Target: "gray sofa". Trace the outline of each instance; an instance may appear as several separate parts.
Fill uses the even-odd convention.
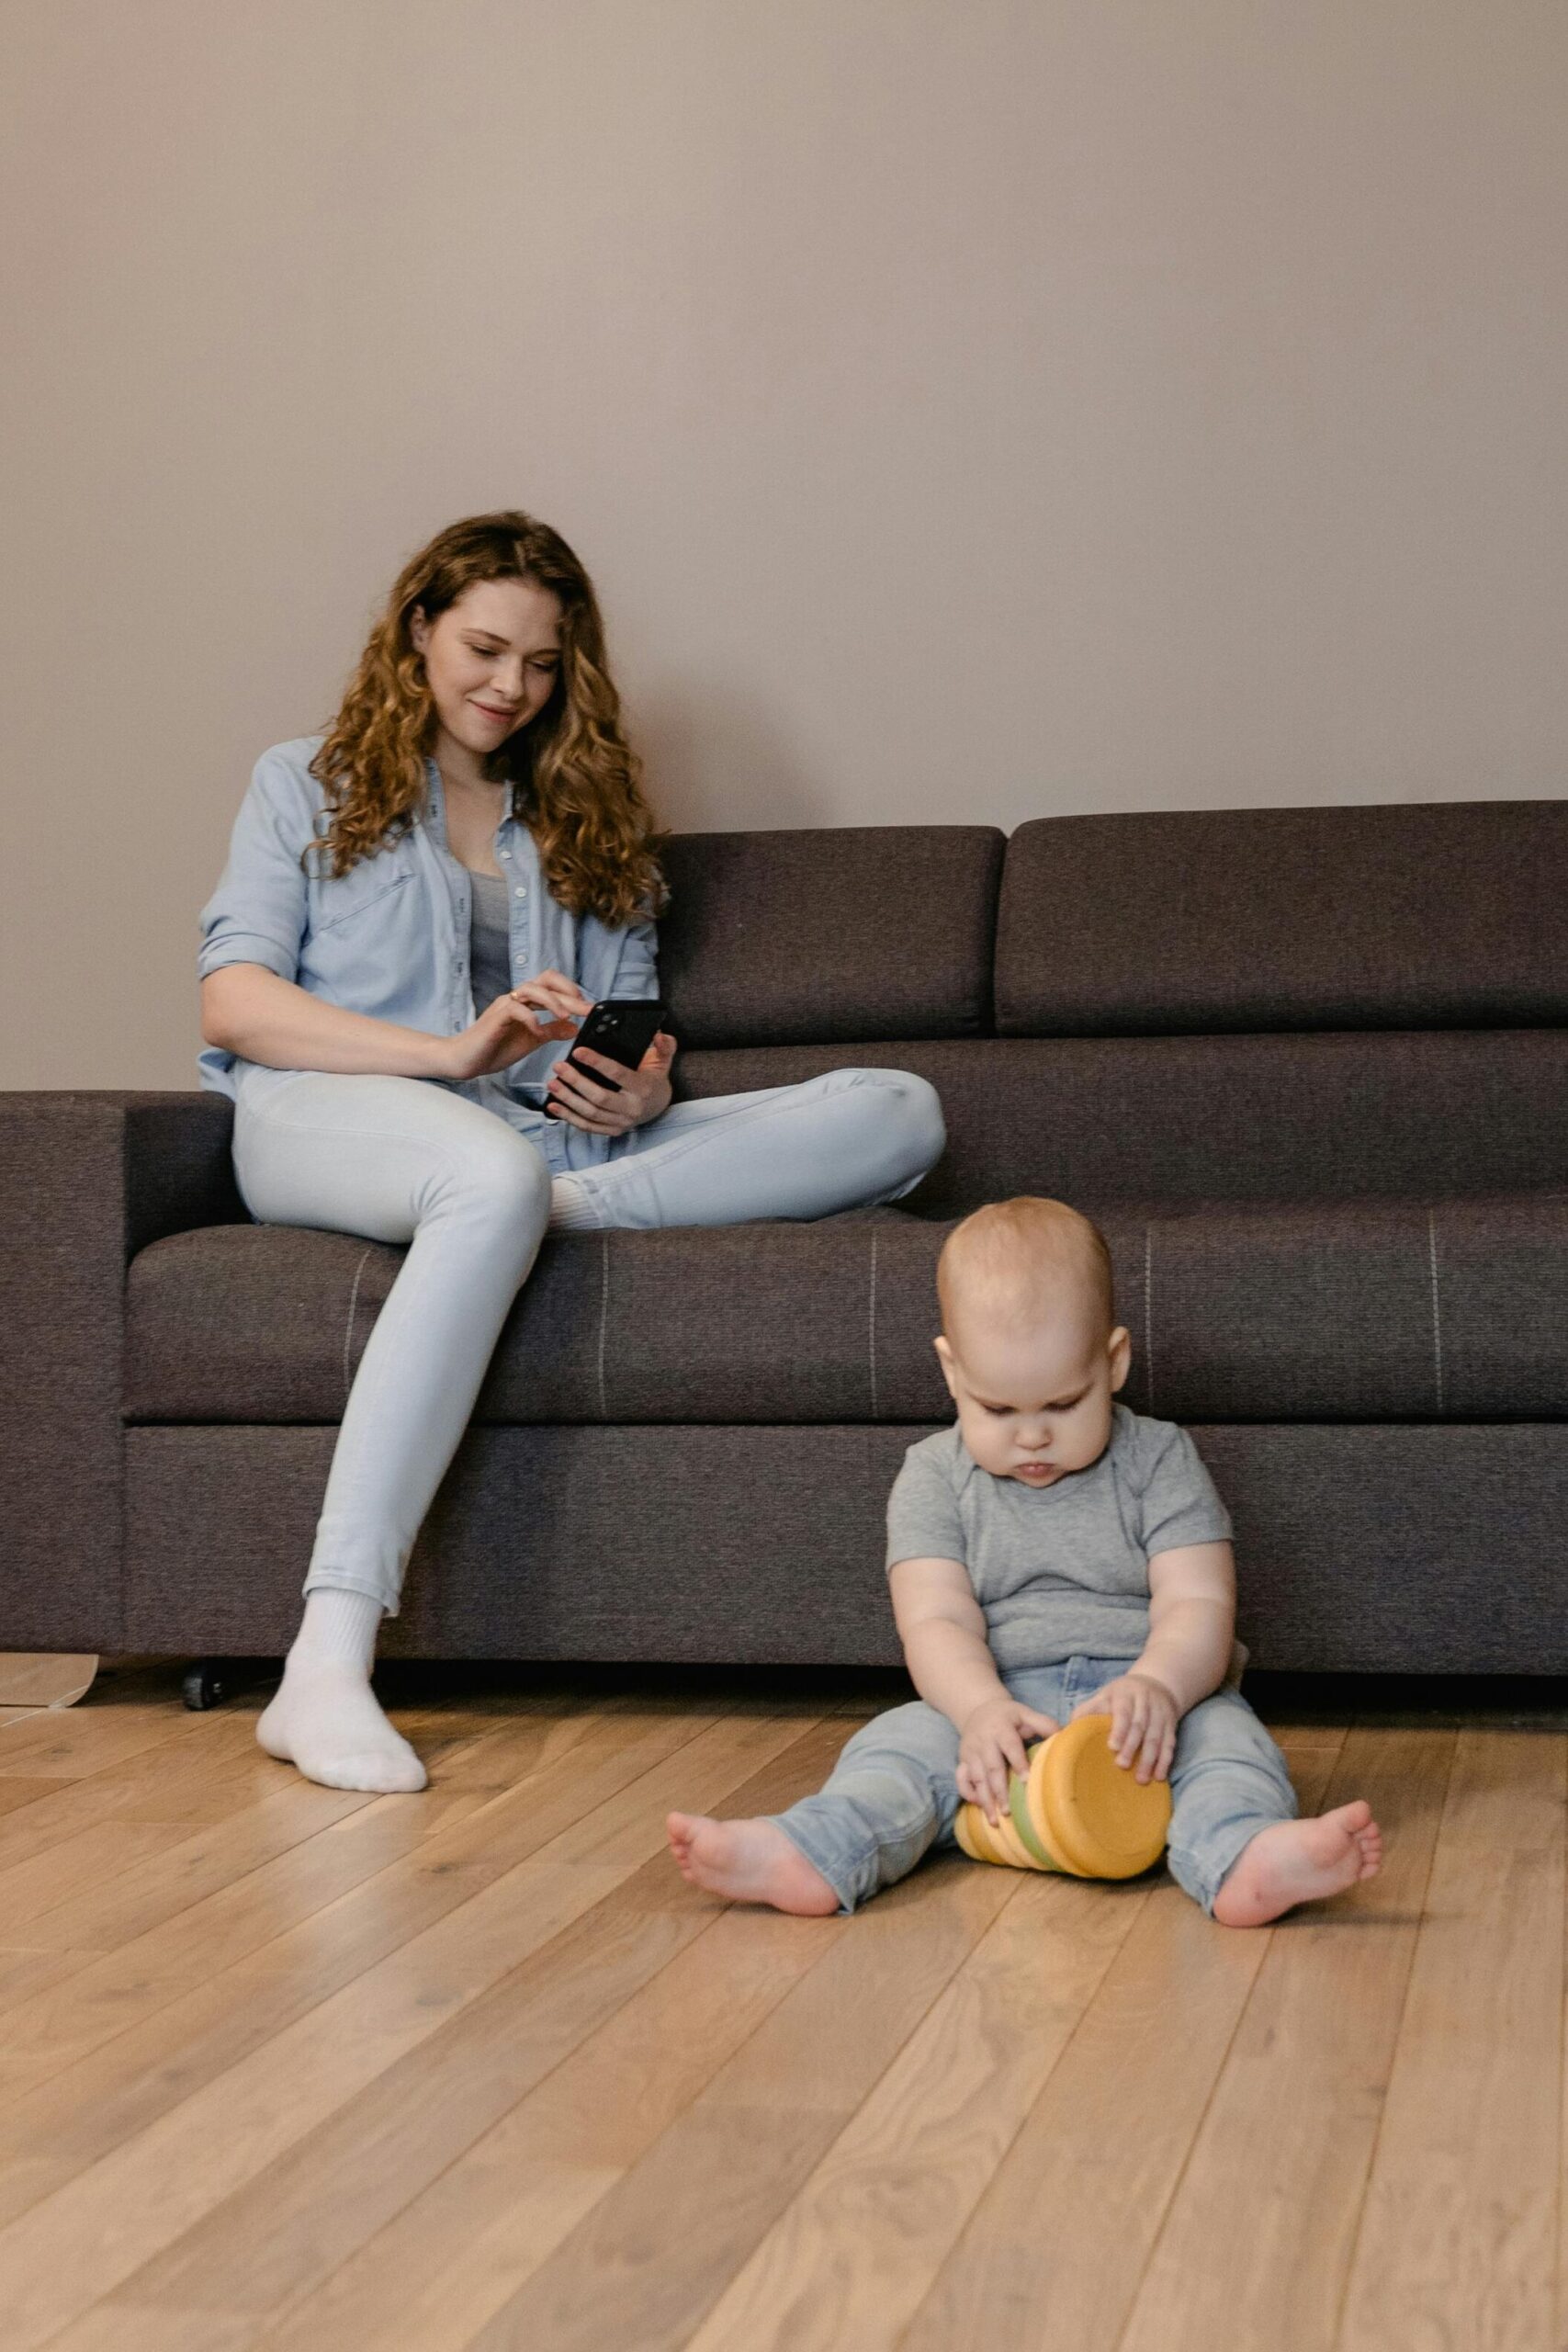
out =
[[[880,1559],[884,1498],[906,1444],[948,1417],[933,1353],[933,1263],[949,1222],[980,1202],[1028,1189],[1069,1198],[1106,1226],[1135,1353],[1128,1401],[1191,1425],[1237,1520],[1244,1637],[1268,1669],[1562,1672],[1568,1668],[1568,810],[1542,802],[1056,819],[1001,833],[972,826],[677,837],[660,967],[684,1046],[677,1073],[687,1095],[734,1091],[861,1061],[919,1070],[942,1094],[948,1152],[907,1204],[819,1223],[551,1239],[512,1315],[465,1442],[423,1535],[388,1650],[412,1657],[881,1663],[897,1657]],[[286,1645],[345,1387],[398,1266],[399,1252],[350,1237],[254,1227],[232,1189],[227,1103],[211,1096],[68,1092],[0,1095],[0,1648],[266,1655]]]

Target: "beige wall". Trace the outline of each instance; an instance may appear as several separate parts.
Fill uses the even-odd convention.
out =
[[[1567,15],[1560,0],[34,0],[8,10],[3,257],[7,343],[3,1049],[0,1085],[187,1084],[194,1045],[193,928],[255,753],[322,720],[391,571],[429,531],[465,511],[520,502],[558,523],[598,577],[632,717],[663,812],[687,827],[1021,818],[1076,808],[1558,793],[1565,767]]]

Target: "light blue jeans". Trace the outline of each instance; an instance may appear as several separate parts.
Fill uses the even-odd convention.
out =
[[[879,1715],[850,1739],[824,1789],[773,1818],[833,1888],[847,1912],[908,1873],[932,1845],[953,1843],[959,1734],[946,1715],[918,1701]],[[1282,1754],[1244,1698],[1228,1685],[1196,1705],[1181,1719],[1170,1776],[1172,1808],[1167,1859],[1176,1882],[1210,1914],[1219,1887],[1247,1843],[1265,1826],[1295,1817],[1298,1808]],[[1078,1702],[1129,1668],[1133,1659],[1075,1657],[1064,1663],[1007,1675],[1005,1687],[1021,1702],[1064,1724]]]
[[[237,1069],[233,1158],[241,1196],[258,1221],[347,1232],[409,1249],[366,1348],[344,1412],[305,1589],[331,1586],[368,1594],[395,1614],[412,1542],[464,1430],[501,1329],[547,1229],[552,1183],[553,1123],[540,1119],[538,1138],[446,1087],[412,1078],[276,1071],[242,1063]],[[638,1228],[810,1218],[902,1197],[939,1158],[945,1138],[939,1099],[925,1080],[898,1070],[836,1070],[801,1085],[682,1103],[621,1139],[604,1163],[573,1171],[573,1189],[605,1226]]]

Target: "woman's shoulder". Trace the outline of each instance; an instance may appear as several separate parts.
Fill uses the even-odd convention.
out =
[[[319,734],[279,742],[266,749],[256,762],[252,775],[252,789],[268,797],[304,797],[320,802],[322,790],[310,765],[325,738]]]

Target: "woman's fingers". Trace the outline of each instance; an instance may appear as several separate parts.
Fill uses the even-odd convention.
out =
[[[567,1023],[573,1035],[582,1017],[584,1007],[579,991],[535,980],[521,983],[510,993],[511,999],[540,1012],[547,1018]]]
[[[576,983],[553,967],[548,967],[523,986],[549,993],[553,1001],[559,1002],[563,1011],[583,1016],[592,1009],[592,1001]]]
[[[619,1079],[625,1072],[625,1065],[617,1063],[592,1048],[581,1047],[579,1067],[585,1066],[597,1069],[612,1079]]]
[[[588,1075],[583,1067],[563,1057],[554,1067],[550,1080],[551,1087],[565,1094],[580,1107],[598,1111],[616,1101],[616,1092],[603,1085]]]

